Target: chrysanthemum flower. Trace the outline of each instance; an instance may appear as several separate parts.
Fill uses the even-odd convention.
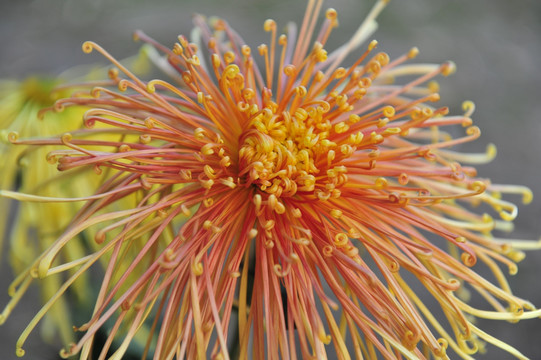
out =
[[[68,132],[58,138],[22,139],[11,133],[12,143],[59,147],[48,154],[61,171],[92,168],[103,177],[102,185],[92,196],[70,199],[86,201],[65,231],[12,285],[15,299],[23,293],[26,279],[55,277],[72,270],[62,287],[36,315],[17,343],[17,354],[23,355],[23,343],[36,324],[67,289],[96,262],[107,262],[91,319],[75,329],[82,333],[79,341],[61,352],[66,357],[80,352],[82,359],[89,358],[96,333],[105,327],[109,335],[103,347],[93,350],[103,359],[111,348],[113,360],[121,358],[135,338],[146,341],[141,358],[292,358],[447,358],[447,348],[466,360],[488,342],[524,359],[521,353],[473,325],[475,317],[514,321],[541,316],[532,304],[512,294],[500,265],[515,274],[523,249],[539,247],[538,242],[493,238],[491,231],[509,229],[518,209],[500,196],[507,193],[522,194],[524,203],[531,201],[531,192],[524,187],[496,185],[477,177],[473,164],[489,161],[495,153],[492,145],[485,154],[460,154],[448,148],[479,138],[480,130],[472,124],[473,103],[466,102],[463,115],[449,115],[446,107],[439,106],[435,77],[452,73],[455,67],[450,62],[439,65],[406,65],[418,52],[416,48],[392,61],[386,53],[376,51],[376,41],[369,42],[363,50],[357,50],[375,30],[375,18],[388,1],[378,1],[351,40],[329,54],[324,47],[337,19],[336,10],[328,9],[319,31],[315,31],[323,1],[310,0],[300,30],[290,23],[282,36],[273,20],[266,21],[263,28],[270,33],[270,43],[252,50],[225,21],[196,16],[192,42],[181,35],[171,51],[140,32],[136,36],[165,53],[163,67],[179,74],[180,83],[139,79],[97,44],[85,42],[84,52],[98,51],[120,69],[109,74],[119,88],[95,87],[88,96],[75,96],[57,101],[54,108],[91,107],[82,117],[87,129]],[[68,263],[59,260],[66,246],[87,230],[94,229],[97,249]],[[464,300],[470,294],[486,300],[487,308],[475,309]],[[482,263],[491,270],[494,278],[486,279],[475,271]],[[502,219],[475,212],[476,205]],[[357,52],[357,60],[345,65],[344,58]],[[433,299],[427,302],[418,295],[421,289]],[[465,135],[451,136],[463,126]]]
[[[23,81],[5,80],[0,81],[0,124],[2,140],[0,144],[0,155],[3,159],[0,163],[0,187],[5,190],[13,190],[45,196],[67,197],[78,196],[77,187],[85,188],[85,194],[88,188],[95,188],[99,177],[83,176],[76,186],[66,186],[77,171],[71,171],[60,177],[58,171],[44,161],[46,155],[52,148],[45,147],[33,148],[11,146],[7,140],[9,131],[15,131],[27,137],[50,136],[62,133],[62,129],[78,127],[84,110],[73,108],[61,113],[50,113],[38,120],[39,111],[44,107],[53,105],[55,100],[69,95],[69,88],[53,90],[59,86],[63,80],[45,77],[32,76]],[[0,222],[0,233],[10,240],[9,248],[11,265],[16,273],[20,273],[31,264],[36,257],[50,246],[68,225],[73,214],[80,207],[73,203],[55,203],[51,204],[26,202],[16,205],[7,198],[0,198],[0,206],[6,211]],[[74,340],[74,335],[69,323],[70,313],[64,299],[60,299],[47,315],[44,324],[43,333],[48,340],[56,339],[58,330],[63,341]],[[63,281],[57,277],[49,277],[40,283],[40,291],[43,298],[48,299],[58,290]],[[63,254],[61,258],[72,260],[85,255],[85,251],[80,243],[72,242]],[[77,283],[79,299],[84,299],[84,281]],[[12,306],[8,305],[0,317],[2,323],[12,310]],[[21,286],[26,289],[32,281],[29,277]],[[8,224],[8,220],[15,221],[15,225]]]

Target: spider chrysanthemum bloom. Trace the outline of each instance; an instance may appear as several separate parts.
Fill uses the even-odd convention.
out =
[[[435,105],[439,98],[433,78],[453,72],[453,65],[405,65],[418,54],[415,48],[393,61],[371,41],[352,63],[343,63],[374,32],[375,18],[387,1],[378,1],[349,42],[328,54],[325,44],[338,19],[335,10],[327,10],[322,25],[315,31],[323,1],[311,0],[300,29],[290,24],[280,36],[275,21],[267,20],[263,28],[270,33],[270,43],[253,51],[225,21],[196,16],[192,42],[181,35],[171,51],[140,32],[136,36],[165,53],[162,68],[178,78],[178,85],[161,80],[142,81],[95,43],[84,43],[84,52],[99,51],[121,70],[109,72],[119,88],[95,87],[89,96],[76,96],[57,101],[55,108],[89,106],[84,116],[85,129],[46,139],[11,139],[15,144],[58,145],[48,156],[58,162],[58,169],[94,168],[104,179],[96,194],[78,199],[86,201],[64,234],[14,282],[15,296],[22,294],[19,285],[26,278],[57,276],[70,270],[70,277],[33,320],[18,342],[18,355],[29,332],[59,296],[96,262],[107,263],[91,320],[76,329],[83,332],[79,341],[61,353],[89,358],[96,332],[105,327],[110,335],[100,350],[102,359],[113,346],[115,359],[122,357],[135,337],[145,345],[141,356],[160,359],[222,357],[284,358],[307,357],[370,358],[446,358],[447,347],[466,360],[487,341],[523,358],[518,351],[485,333],[471,322],[477,317],[515,321],[541,315],[530,303],[513,295],[498,264],[506,265],[513,274],[524,250],[540,244],[492,237],[491,230],[507,230],[516,214],[516,206],[500,198],[503,193],[520,193],[528,203],[532,194],[524,187],[495,185],[476,177],[475,169],[461,164],[488,162],[495,154],[492,145],[486,154],[470,155],[455,153],[448,148],[476,139],[481,132],[472,123],[473,104],[466,102],[464,115],[449,116],[447,108]],[[88,229],[95,229],[95,240],[100,246],[86,256],[65,264],[57,260],[66,245]],[[444,316],[436,316],[411,286],[413,278],[437,301]],[[464,302],[469,290],[485,300],[490,308],[478,310]],[[485,264],[495,276],[484,279],[473,268],[477,261]],[[472,210],[479,203],[493,210],[502,220]],[[465,127],[465,135],[454,138],[445,128]]]

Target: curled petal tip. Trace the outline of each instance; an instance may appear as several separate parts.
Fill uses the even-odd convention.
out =
[[[19,139],[19,135],[18,132],[14,131],[10,132],[9,132],[7,136],[7,140],[11,143],[15,143]]]
[[[441,69],[442,75],[447,76],[448,76],[456,72],[456,65],[455,63],[451,61],[448,61],[443,64],[442,63]]]
[[[524,188],[522,200],[523,204],[528,205],[526,204],[530,204],[533,200],[533,192],[528,188]]]
[[[409,51],[407,56],[408,56],[409,59],[412,59],[416,57],[419,53],[419,49],[416,47],[412,47]]]
[[[140,36],[141,32],[140,30],[136,30],[132,35],[132,40],[136,42],[140,40]]]
[[[82,45],[82,49],[84,53],[88,53],[87,54],[92,52],[95,46],[95,43],[91,41],[85,41]]]

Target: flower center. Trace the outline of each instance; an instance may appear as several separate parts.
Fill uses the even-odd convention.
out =
[[[334,130],[329,120],[324,118],[329,109],[329,103],[320,100],[316,105],[305,108],[298,107],[292,115],[289,111],[277,112],[277,106],[270,105],[252,119],[249,127],[240,138],[239,163],[239,175],[245,179],[247,185],[256,184],[262,191],[281,197],[289,197],[294,195],[298,192],[311,193],[316,191],[317,183],[323,178],[325,190],[334,191],[339,182],[345,182],[345,175],[339,178],[340,172],[345,173],[345,169],[328,172],[336,155],[334,149],[338,145],[328,139],[330,134]]]
[[[55,80],[43,78],[34,77],[30,77],[21,84],[21,88],[25,96],[28,101],[32,101],[44,107],[51,106],[53,105],[55,101],[61,94],[53,92],[53,89],[57,86],[59,82]]]

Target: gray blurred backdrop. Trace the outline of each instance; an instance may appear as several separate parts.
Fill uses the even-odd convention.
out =
[[[441,86],[442,103],[450,106],[452,112],[461,113],[460,106],[463,100],[473,100],[477,107],[473,119],[482,131],[481,139],[460,149],[470,151],[483,151],[487,143],[492,142],[498,146],[498,157],[492,164],[478,167],[480,176],[492,178],[495,183],[516,183],[530,187],[536,196],[530,206],[520,206],[514,237],[538,239],[541,235],[541,74],[539,70],[541,55],[541,1],[537,0],[393,0],[379,18],[380,27],[374,37],[379,41],[378,49],[389,53],[392,58],[405,52],[414,45],[422,50],[416,61],[438,63],[451,59],[457,64],[458,72],[451,77],[438,79]],[[132,30],[141,29],[167,46],[172,45],[178,34],[190,35],[191,15],[195,12],[223,17],[239,31],[253,48],[269,38],[261,28],[265,18],[275,18],[280,28],[292,19],[300,24],[306,1],[276,0],[190,0],[186,1],[162,0],[151,1],[131,0],[1,0],[0,5],[0,78],[20,78],[33,73],[58,73],[71,66],[99,61],[106,63],[96,52],[86,56],[80,49],[84,40],[95,40],[118,58],[133,54],[140,45],[132,42]],[[480,326],[493,335],[515,346],[532,359],[541,359],[541,319],[522,321],[515,325],[497,321],[482,321]],[[531,252],[519,266],[519,273],[510,279],[514,292],[541,307],[541,252]],[[14,346],[19,333],[38,309],[35,293],[30,292],[13,315],[0,329],[0,359],[14,359]],[[345,41],[364,17],[374,0],[328,0],[324,6],[338,9],[340,26],[331,36],[331,45]],[[41,343],[37,330],[28,340],[26,359],[58,359],[57,347]],[[7,302],[6,288],[12,277],[4,257],[0,278],[0,308]],[[509,354],[490,348],[487,354],[477,358],[492,359],[509,359]]]

